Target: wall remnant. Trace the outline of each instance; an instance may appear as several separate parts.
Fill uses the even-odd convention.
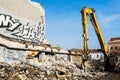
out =
[[[43,44],[49,44],[45,35],[45,14],[44,9],[42,5],[35,2],[33,2],[30,0],[9,0],[11,1],[5,0],[0,0],[0,41],[1,39],[0,46],[0,61],[3,62],[8,62],[10,63],[19,61],[24,62],[26,62],[27,55],[36,55],[40,50],[44,50],[44,48],[40,46]]]
[[[6,37],[18,39],[26,41],[35,42],[35,43],[44,44],[42,43],[46,44],[48,42],[45,36],[45,27],[44,16],[41,16],[41,22],[40,22],[37,24],[32,22],[31,23],[28,19],[27,22],[24,22],[25,19],[19,19],[19,17],[17,16],[11,16],[14,14],[10,15],[12,14],[1,13],[3,12],[1,10],[0,17],[0,34],[5,36]],[[17,22],[16,20],[17,18]]]
[[[9,61],[10,63],[16,61],[26,62],[28,57],[28,56],[35,57],[36,57],[38,54],[40,59],[44,60],[46,59],[45,55],[46,57],[45,53],[65,53],[69,54],[68,51],[61,48],[57,46],[57,47],[54,46],[49,43],[46,37],[45,32],[46,27],[45,22],[45,13],[44,9],[42,5],[35,2],[33,2],[30,0],[0,0],[0,52],[1,62],[7,62]],[[37,64],[36,59],[36,58],[34,58],[34,60]],[[61,57],[61,54],[60,55]]]

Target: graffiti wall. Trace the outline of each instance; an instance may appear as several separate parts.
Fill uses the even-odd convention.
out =
[[[17,61],[26,62],[26,54],[28,54],[28,52],[33,54],[33,52],[24,50],[18,50],[16,47],[17,46],[21,46],[17,44],[18,43],[22,42],[22,44],[21,45],[25,43],[27,42],[32,43],[36,43],[40,45],[43,44],[48,44],[48,42],[45,35],[45,15],[43,6],[38,3],[34,2],[33,2],[30,0],[0,0],[0,38],[3,38],[1,39],[0,48],[0,62],[15,62]],[[10,46],[11,45],[16,45],[13,47],[9,46],[9,48],[13,48],[11,49],[6,48],[8,47],[8,43]],[[6,42],[8,41],[10,41],[13,43]],[[14,44],[15,42],[17,43],[15,44]],[[36,44],[33,45],[36,46]],[[6,41],[4,41],[5,39]],[[19,48],[21,49],[21,47]],[[22,48],[24,48],[23,46]],[[25,48],[26,50],[26,47]]]
[[[13,63],[18,61],[25,62],[26,62],[26,51],[18,50],[14,50],[8,49],[4,47],[0,46],[0,62],[4,62]]]
[[[24,1],[18,0],[13,0],[9,1],[7,0],[0,0],[0,34],[6,36],[4,37],[14,38],[20,40],[28,41],[31,42],[35,42],[40,44],[44,43],[44,44],[48,43],[48,42],[45,35],[45,17],[44,8],[38,3],[33,2],[29,0],[23,0]],[[20,4],[17,4],[16,6],[16,3],[21,3]],[[14,7],[11,6],[13,3]],[[21,4],[22,4],[22,6],[20,5]],[[26,1],[26,3],[24,2]]]
[[[45,29],[44,16],[41,16],[42,21],[37,24],[35,24],[27,20],[27,22],[25,19],[21,19],[23,20],[17,18],[17,19],[10,15],[6,14],[4,14],[0,13],[0,34],[1,34],[7,37],[18,39],[26,41],[35,42],[39,43],[40,44],[46,42],[47,42],[45,35]]]

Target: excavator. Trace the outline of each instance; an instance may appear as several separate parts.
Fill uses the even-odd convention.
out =
[[[82,8],[81,12],[82,16],[82,20],[83,32],[83,39],[84,37],[83,44],[83,51],[84,55],[83,53],[84,57],[83,56],[84,60],[88,60],[88,56],[90,52],[89,51],[89,46],[88,39],[89,41],[88,34],[88,18],[90,18],[90,20],[95,30],[95,32],[97,36],[101,49],[102,53],[103,51],[104,57],[104,64],[106,71],[109,67],[109,55],[110,57],[108,50],[109,52],[108,47],[106,43],[103,35],[97,20],[95,12],[95,9],[91,8],[83,7],[85,8]]]

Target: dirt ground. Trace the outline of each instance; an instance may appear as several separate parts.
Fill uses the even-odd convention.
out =
[[[103,76],[98,79],[95,80],[120,80],[120,72],[110,72],[109,75]]]

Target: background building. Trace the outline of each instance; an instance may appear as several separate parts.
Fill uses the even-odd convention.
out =
[[[109,53],[115,53],[120,54],[120,37],[115,37],[117,38],[111,38],[108,44],[109,44]]]

